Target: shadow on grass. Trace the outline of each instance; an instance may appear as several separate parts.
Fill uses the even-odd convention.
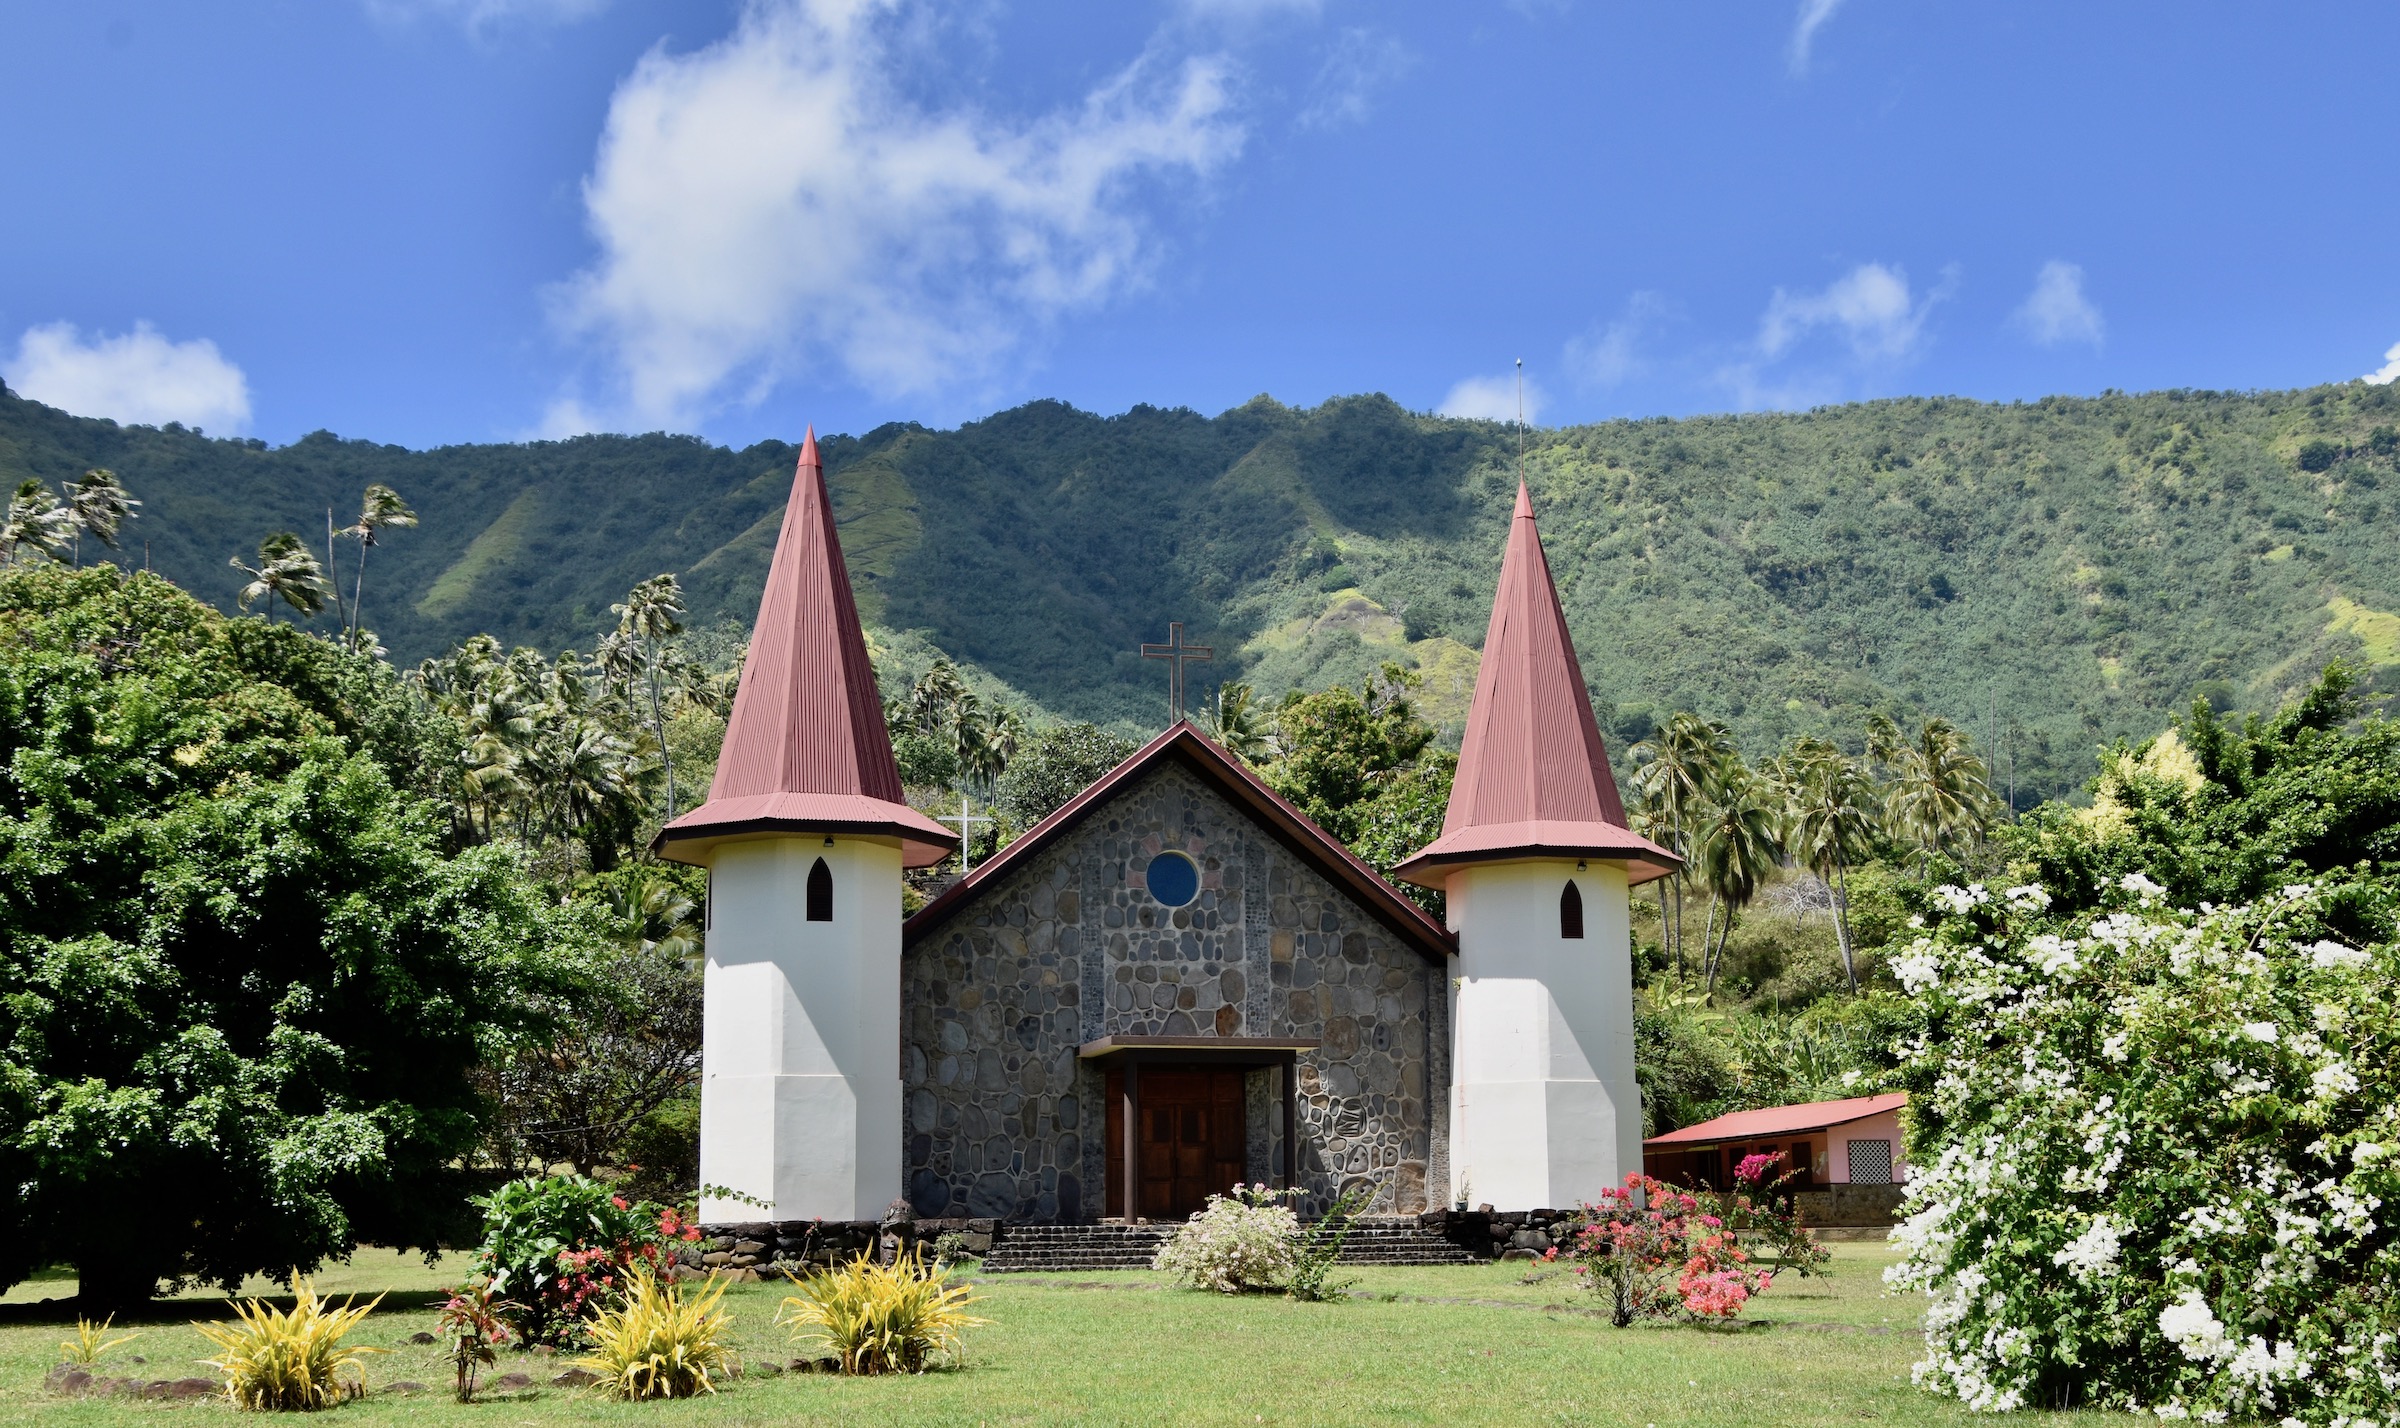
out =
[[[285,1313],[296,1305],[296,1295],[281,1291],[261,1295],[183,1297],[153,1300],[141,1305],[106,1308],[85,1304],[76,1298],[56,1298],[33,1303],[0,1304],[0,1327],[56,1325],[72,1329],[81,1318],[100,1320],[113,1314],[116,1327],[158,1327],[227,1317],[234,1301],[254,1299]],[[446,1298],[417,1286],[405,1289],[345,1291],[319,1295],[320,1302],[338,1305],[353,1300],[361,1306],[382,1299],[378,1313],[420,1312],[441,1307]]]

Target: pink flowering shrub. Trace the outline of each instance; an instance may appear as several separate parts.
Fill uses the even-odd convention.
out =
[[[1752,1267],[1738,1235],[1703,1197],[1638,1173],[1582,1209],[1583,1223],[1567,1247],[1577,1262],[1574,1269],[1587,1288],[1610,1299],[1612,1322],[1621,1327],[1640,1319],[1671,1317],[1679,1311],[1699,1320],[1722,1320],[1737,1316],[1750,1298],[1768,1288],[1774,1271]]]

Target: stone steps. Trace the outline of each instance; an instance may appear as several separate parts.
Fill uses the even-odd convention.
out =
[[[1000,1227],[982,1267],[988,1273],[1122,1269],[1147,1269],[1176,1226],[1103,1224],[1087,1225],[1012,1225]],[[1344,1246],[1339,1262],[1347,1265],[1464,1265],[1478,1262],[1472,1254],[1407,1218],[1359,1221]]]

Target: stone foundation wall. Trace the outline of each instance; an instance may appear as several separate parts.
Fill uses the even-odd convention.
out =
[[[1905,1191],[1902,1185],[1862,1185],[1840,1184],[1795,1193],[1794,1201],[1806,1224],[1811,1226],[1887,1228],[1899,1222],[1899,1210]]]
[[[980,1255],[990,1250],[999,1221],[989,1218],[933,1218],[908,1221],[816,1221],[749,1222],[703,1225],[701,1240],[678,1249],[678,1265],[693,1271],[759,1272],[778,1264],[830,1266],[866,1253],[883,1254],[887,1235],[903,1254],[920,1244],[929,1256],[942,1234],[956,1232],[963,1236],[969,1253]]]
[[[1322,1050],[1301,1054],[1298,1075],[1302,1179],[1320,1205],[1357,1179],[1375,1183],[1374,1212],[1423,1210],[1448,1132],[1447,966],[1434,966],[1188,769],[1165,762],[1118,791],[1079,826],[903,948],[904,1193],[920,1213],[1043,1222],[1096,1220],[1105,1216],[1104,1070],[1078,1057],[1081,1044],[1108,1035],[1321,1038]],[[1143,876],[1151,857],[1169,848],[1191,855],[1203,874],[1200,896],[1187,908],[1165,909],[1148,896]],[[1266,1168],[1281,1114],[1272,1096],[1252,1093],[1245,1139],[1254,1175]]]

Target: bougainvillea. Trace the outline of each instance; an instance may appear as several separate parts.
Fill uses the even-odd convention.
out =
[[[2400,1026],[2392,1012],[2400,987],[2389,889],[2362,875],[2329,875],[2241,906],[2174,909],[2151,879],[2128,872],[2097,908],[2054,920],[2043,888],[1940,887],[1925,930],[1893,965],[1928,1017],[1908,1056],[1916,1146],[1892,1283],[1930,1294],[1921,1382],[1983,1410],[2090,1403],[2177,1418],[2249,1417],[2343,1428],[2389,1420],[2400,1392],[2400,1256],[2390,1222],[2400,1211]]]
[[[1204,1208],[1179,1227],[1155,1257],[1153,1267],[1190,1283],[1193,1287],[1232,1294],[1281,1286],[1288,1282],[1296,1265],[1301,1234],[1296,1215],[1288,1202],[1296,1192],[1274,1190],[1265,1185],[1235,1185],[1229,1195],[1209,1195]]]
[[[1775,1271],[1752,1267],[1735,1225],[1727,1219],[1725,1197],[1693,1193],[1638,1173],[1629,1175],[1623,1186],[1603,1191],[1601,1201],[1581,1206],[1582,1221],[1567,1247],[1577,1262],[1573,1270],[1590,1290],[1609,1299],[1612,1322],[1622,1327],[1644,1318],[1669,1317],[1680,1311],[1698,1319],[1722,1319],[1737,1316],[1750,1298],[1768,1288]],[[1744,1196],[1738,1210],[1744,1216],[1775,1213],[1758,1209]],[[1795,1238],[1813,1248],[1813,1239],[1799,1231]],[[1749,1178],[1753,1187],[1772,1161]]]

